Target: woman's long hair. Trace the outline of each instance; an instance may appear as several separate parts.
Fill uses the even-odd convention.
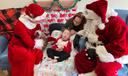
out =
[[[72,22],[73,25],[73,20],[77,17],[81,19],[81,23],[77,26],[80,26],[81,29],[83,29],[85,22],[86,24],[86,19],[82,12],[80,12],[76,13],[71,19],[68,20]]]

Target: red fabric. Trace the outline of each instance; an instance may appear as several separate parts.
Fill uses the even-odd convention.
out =
[[[103,23],[106,23],[106,13],[108,4],[106,0],[99,0],[94,2],[90,4],[88,4],[87,3],[86,8],[91,10],[95,12],[97,15],[101,17]]]
[[[53,45],[52,48],[56,50],[58,48],[57,45]]]
[[[127,29],[126,31],[127,28],[125,23],[121,18],[117,16],[114,16],[109,18],[109,22],[104,25],[106,26],[104,30],[97,30],[97,34],[99,35],[99,40],[103,42],[108,52],[112,54],[115,58],[118,58],[124,55],[127,55],[128,53],[127,46],[128,48],[127,43],[128,45],[126,37]]]
[[[98,76],[118,76],[118,71],[116,70],[120,70],[122,68],[121,64],[120,64],[116,62],[111,62],[107,63],[99,63],[96,68],[95,71],[97,75]]]
[[[60,38],[55,39],[57,38],[50,37],[54,39],[54,44],[53,42],[52,48],[56,50],[57,47],[58,49],[58,46],[56,44],[57,42]]]
[[[48,36],[48,42],[52,41],[56,41],[56,38],[50,36],[49,38]]]
[[[27,29],[25,25],[24,27],[24,24],[19,21],[18,21],[16,25],[15,26],[14,34],[20,36],[21,39],[15,38],[12,39],[12,42],[17,44],[18,45],[22,46],[20,45],[24,46],[22,47],[33,48],[35,44],[34,37],[34,32],[35,32],[37,28],[36,26],[36,29],[32,30]]]
[[[127,33],[126,37],[127,41],[127,51],[128,49],[128,25],[127,28]]]
[[[35,3],[31,4],[27,7],[25,13],[26,11],[26,14],[30,16],[30,14],[33,14],[35,18],[36,17],[42,15],[44,12],[43,8],[37,4],[33,4]]]
[[[75,66],[79,74],[80,73],[85,73],[93,71],[97,64],[96,63],[98,62],[90,60],[89,60],[87,56],[85,55],[86,53],[86,51],[82,50],[82,51],[77,54],[76,53],[75,60]]]
[[[78,53],[75,57],[75,66],[79,74],[82,73],[86,73],[91,72],[95,70],[95,72],[97,75],[98,76],[118,76],[117,73],[120,68],[121,70],[121,65],[120,64],[116,62],[104,63],[100,62],[97,60],[98,61],[94,60],[96,61],[92,60],[89,60],[87,56],[85,55],[86,53],[86,51],[82,50],[82,51]]]
[[[53,42],[52,45],[56,43],[57,41],[57,39],[53,37],[49,36],[51,37],[48,37],[47,41],[50,42],[52,41]]]
[[[13,17],[16,11],[13,7],[12,9],[8,9],[7,11],[7,15],[10,17]]]
[[[71,51],[72,46],[70,40],[67,44],[67,46],[64,46],[64,51],[68,53],[72,52]]]
[[[72,46],[70,41],[69,40],[66,46],[65,44],[63,51],[67,52],[68,53],[72,52],[71,51]],[[58,48],[58,45],[57,47],[56,43],[55,44],[51,47],[54,49]],[[56,42],[58,41],[60,38],[59,39],[58,38]]]
[[[31,30],[25,27],[24,24],[22,24],[19,20],[15,26],[14,34],[18,36],[16,37],[17,36],[13,37],[12,38],[9,44],[8,49],[8,54],[9,60],[11,67],[11,72],[12,76],[33,76],[34,74],[33,72],[34,68],[34,64],[38,64],[42,59],[43,55],[42,51],[38,49],[33,49],[33,48],[35,44],[34,38],[34,34],[36,30],[40,29],[41,28],[37,25],[38,26],[34,29],[31,29]]]

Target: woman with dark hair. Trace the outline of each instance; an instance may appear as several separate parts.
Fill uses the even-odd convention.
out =
[[[75,33],[76,35],[73,41],[74,48],[78,51],[79,51],[84,48],[85,48],[85,39],[81,37],[78,35],[76,33],[80,31],[81,30],[83,30],[84,26],[84,25],[86,22],[85,16],[84,16],[82,12],[79,12],[77,13],[70,19],[66,22],[65,27],[66,28],[70,29],[71,31],[71,35],[75,35]]]
[[[74,16],[66,22],[65,27],[65,28],[69,28],[71,31],[72,36],[73,35],[77,32],[83,29],[84,25],[86,22],[86,20],[82,12],[79,12],[74,15],[76,16]]]

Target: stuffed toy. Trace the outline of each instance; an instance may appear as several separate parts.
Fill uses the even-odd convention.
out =
[[[80,52],[79,51],[75,57],[75,66],[79,74],[78,76],[118,76],[117,74],[118,70],[122,68],[122,64],[126,64],[127,62],[128,52],[127,47],[126,36],[127,28],[125,23],[118,15],[113,9],[108,8],[108,2],[105,0],[98,0],[96,1],[86,5],[86,8],[83,13],[87,21],[85,25],[83,30],[77,33],[79,35],[83,37],[87,40],[85,44],[86,46],[86,48]]]

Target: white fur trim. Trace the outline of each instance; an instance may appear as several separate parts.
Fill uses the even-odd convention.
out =
[[[101,31],[102,30],[105,28],[105,24],[103,23],[102,23],[98,25],[98,27]]]
[[[79,76],[97,76],[95,72],[93,71],[88,73],[82,74],[77,75]]]
[[[19,18],[20,21],[29,29],[34,29],[35,28],[37,24],[30,21],[29,19],[33,20],[28,16],[26,15],[21,15]]]
[[[42,49],[44,42],[42,39],[35,39],[35,43],[34,48]]]
[[[45,12],[41,15],[36,17],[35,20],[38,21],[39,21],[46,18],[47,13]]]
[[[96,52],[99,57],[100,61],[103,62],[114,62],[115,60],[114,56],[110,53],[109,54],[104,46],[97,46],[96,48]]]
[[[128,55],[125,55],[121,57],[117,59],[116,60],[116,61],[122,64],[128,64]]]

